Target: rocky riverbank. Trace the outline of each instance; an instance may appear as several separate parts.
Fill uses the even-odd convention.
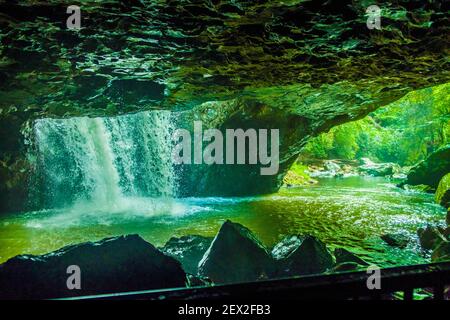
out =
[[[342,178],[354,176],[362,176],[385,177],[396,179],[406,179],[410,167],[402,167],[394,163],[377,163],[367,158],[363,158],[358,160],[326,159],[328,160],[301,158],[291,168],[287,173],[283,181],[285,186],[306,185],[310,185],[318,183],[317,178]]]
[[[406,180],[398,186],[406,189],[411,188],[418,188],[424,191],[434,193],[436,202],[448,210],[446,217],[447,228],[440,228],[429,226],[423,229],[419,229],[418,233],[422,247],[426,250],[432,250],[432,261],[450,260],[450,244],[449,240],[450,230],[450,163],[450,145],[446,145],[433,152],[429,157],[412,168],[408,174]]]
[[[214,238],[193,235],[170,239],[162,248],[156,248],[136,235],[130,235],[104,239],[97,242],[90,242],[67,246],[56,251],[39,256],[21,255],[10,259],[0,266],[0,299],[33,299],[63,297],[164,288],[244,282],[358,269],[368,265],[363,259],[343,248],[339,248],[331,252],[324,242],[310,235],[288,235],[272,248],[265,247],[249,229],[239,224],[226,220]],[[66,271],[70,265],[79,266],[81,273],[81,290],[70,290],[67,286],[67,280],[70,275]]]

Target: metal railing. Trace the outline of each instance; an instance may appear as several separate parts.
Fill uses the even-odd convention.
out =
[[[368,274],[364,271],[305,276],[283,279],[258,281],[254,282],[212,286],[208,287],[177,288],[171,289],[151,290],[66,298],[70,300],[87,299],[134,299],[157,300],[240,300],[284,300],[325,299],[329,300],[338,299],[383,299],[395,292],[403,292],[403,300],[412,300],[414,289],[427,288],[434,299],[443,300],[445,287],[450,286],[450,262],[437,263],[418,265],[387,268],[381,269],[381,289],[368,290],[367,284]]]

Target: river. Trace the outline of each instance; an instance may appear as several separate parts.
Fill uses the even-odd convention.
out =
[[[395,187],[395,182],[384,178],[362,177],[342,178],[324,178],[316,185],[304,187],[283,188],[277,193],[265,196],[238,198],[185,198],[181,199],[166,197],[150,198],[128,197],[109,206],[96,203],[77,203],[61,209],[53,209],[5,215],[0,216],[0,263],[18,254],[42,254],[69,244],[98,240],[106,237],[124,234],[138,234],[156,246],[162,246],[170,237],[194,234],[214,236],[226,218],[240,223],[251,229],[262,242],[270,247],[285,236],[291,234],[312,234],[326,243],[330,248],[344,247],[358,253],[367,260],[380,266],[405,265],[427,262],[429,258],[419,247],[416,230],[427,223],[444,225],[445,211],[433,201],[433,195],[403,190]],[[399,233],[407,235],[411,240],[406,249],[391,248],[378,237],[384,233]]]

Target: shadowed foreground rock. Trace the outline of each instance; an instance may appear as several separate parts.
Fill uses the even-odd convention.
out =
[[[196,235],[190,235],[178,238],[172,237],[164,246],[161,251],[177,260],[182,264],[183,268],[186,272],[191,274],[196,275],[198,271],[198,265],[204,254],[209,247],[213,239],[213,238]]]
[[[431,257],[431,261],[434,262],[445,261],[449,261],[450,259],[450,241],[441,241],[435,248],[432,253]]]
[[[174,259],[163,254],[152,245],[136,235],[128,235],[111,238],[107,238],[97,242],[89,242],[68,246],[53,252],[41,256],[27,255],[17,256],[0,265],[0,299],[38,299],[64,297],[149,289],[180,287],[185,287],[186,276],[179,262]],[[67,278],[71,275],[66,273],[67,267],[71,265],[78,265],[81,270],[81,290],[69,290],[66,284]]]
[[[279,256],[277,271],[277,276],[280,277],[323,273],[334,266],[334,259],[324,243],[312,236],[306,236],[295,249],[291,250],[285,257]]]
[[[441,242],[445,241],[444,237],[439,230],[439,229],[433,226],[427,225],[426,228],[419,228],[418,231],[417,231],[421,247],[426,250],[429,250],[433,249],[438,246]]]
[[[336,259],[336,264],[347,263],[352,262],[357,264],[359,265],[366,266],[370,265],[366,261],[359,257],[355,254],[343,248],[336,248],[334,251],[334,255]]]
[[[271,252],[272,257],[277,260],[280,260],[285,258],[288,256],[300,246],[302,242],[305,238],[305,236],[299,235],[291,235],[293,236],[288,236],[284,237],[281,241],[274,246]]]
[[[199,274],[209,278],[215,283],[226,283],[245,282],[268,278],[268,274],[271,274],[274,266],[273,261],[266,249],[253,234],[249,229],[239,224],[227,220],[221,227],[215,238],[199,264]]]
[[[290,235],[275,245],[271,253],[266,249],[250,230],[239,224],[227,220],[222,226],[212,243],[199,264],[199,275],[210,279],[216,284],[254,281],[258,280],[323,273],[330,269],[334,266],[334,259],[324,243],[312,236]]]
[[[408,245],[409,239],[408,237],[402,234],[385,234],[380,236],[380,238],[390,246],[395,247],[401,248],[402,249],[406,247]]]

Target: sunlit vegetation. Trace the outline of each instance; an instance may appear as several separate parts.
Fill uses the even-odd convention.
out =
[[[443,145],[449,143],[450,131],[450,101],[449,94],[450,84],[446,84],[412,92],[401,99],[368,115],[364,119],[344,124],[314,138],[303,148],[303,154],[311,157],[323,159],[337,158],[342,159],[356,159],[367,157],[380,162],[395,162],[403,166],[413,165]]]

